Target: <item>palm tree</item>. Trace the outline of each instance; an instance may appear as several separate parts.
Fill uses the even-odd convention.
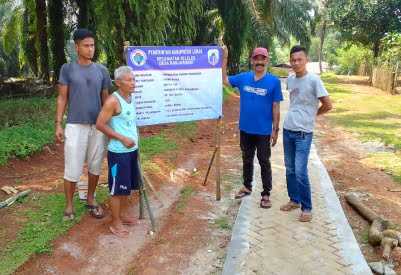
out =
[[[310,33],[311,23],[313,23],[312,11],[314,7],[313,2],[306,0],[299,0],[295,1],[291,0],[242,0],[246,2],[252,16],[253,26],[254,26],[253,31],[255,34],[260,33],[264,34],[263,36],[259,35],[258,38],[276,37],[283,43],[289,44],[291,36],[295,37],[299,42],[301,44],[308,48],[310,45]],[[263,41],[257,41],[254,43],[263,43]]]

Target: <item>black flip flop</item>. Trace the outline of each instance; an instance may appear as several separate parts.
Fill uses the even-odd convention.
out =
[[[263,208],[267,209],[272,207],[272,205],[270,199],[268,199],[262,198],[260,202],[260,207]]]
[[[86,208],[88,209],[91,216],[95,218],[100,219],[104,217],[104,212],[102,208],[98,205],[90,205],[86,204]]]

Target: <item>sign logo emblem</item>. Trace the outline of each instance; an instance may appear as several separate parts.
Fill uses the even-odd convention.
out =
[[[136,66],[138,66],[138,67],[142,66],[146,63],[147,57],[146,53],[143,51],[139,49],[135,49],[135,50],[131,52],[130,57],[131,62]]]
[[[217,65],[219,61],[219,53],[217,49],[211,49],[209,50],[208,51],[208,63],[212,65],[213,66]]]

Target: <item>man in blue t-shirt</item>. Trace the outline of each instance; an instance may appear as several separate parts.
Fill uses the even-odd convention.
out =
[[[223,84],[239,89],[240,95],[240,115],[239,119],[240,139],[240,145],[242,153],[243,163],[243,186],[236,195],[236,198],[241,198],[252,193],[253,168],[253,162],[256,150],[261,170],[263,189],[260,205],[263,208],[271,208],[271,202],[269,198],[272,187],[272,177],[270,159],[271,151],[270,146],[276,145],[279,130],[280,110],[280,103],[283,99],[280,82],[278,78],[270,74],[265,73],[268,62],[268,52],[266,48],[254,48],[251,58],[251,63],[253,70],[228,77],[227,74],[227,62],[228,52],[226,47],[223,47],[224,53],[222,70],[223,72]]]

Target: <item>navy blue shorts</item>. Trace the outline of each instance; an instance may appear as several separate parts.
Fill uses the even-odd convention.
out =
[[[115,153],[108,151],[108,167],[109,177],[108,175],[109,190],[111,195],[130,195],[132,190],[139,190],[139,179],[138,154],[136,149],[135,151],[126,153]]]

